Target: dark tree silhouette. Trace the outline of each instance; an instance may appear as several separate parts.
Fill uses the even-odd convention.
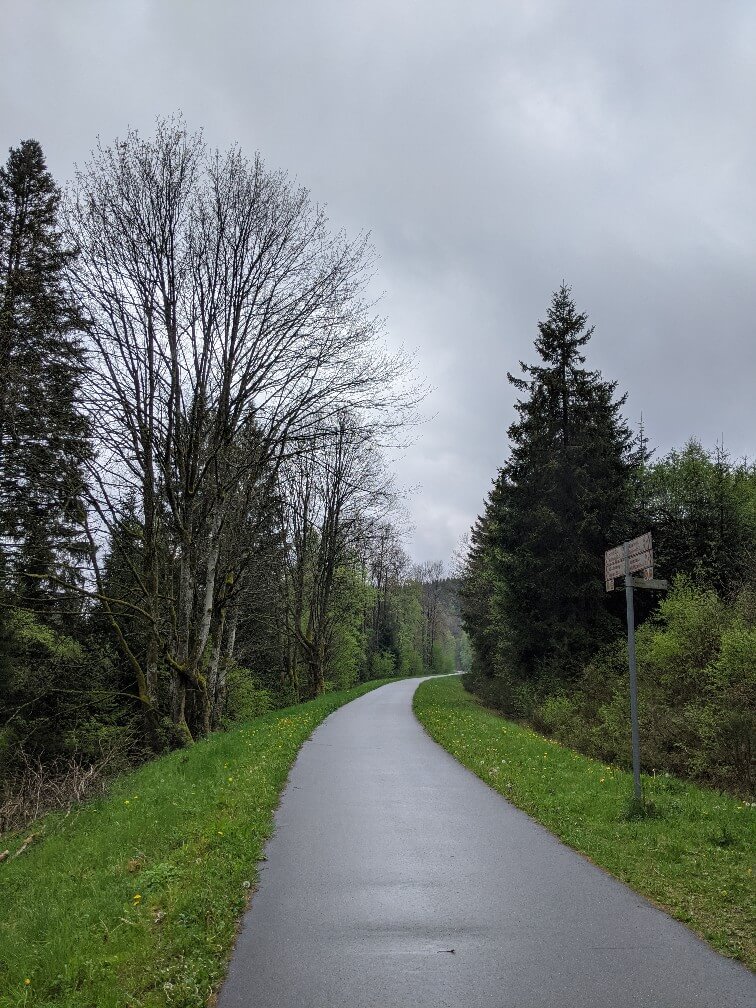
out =
[[[4,587],[15,591],[24,603],[49,607],[50,599],[61,592],[60,583],[70,580],[75,555],[81,550],[82,466],[89,454],[88,427],[79,402],[84,353],[79,338],[82,323],[65,286],[65,271],[75,257],[75,250],[65,244],[58,227],[60,192],[47,170],[40,143],[29,139],[11,151],[6,165],[0,171],[0,529]]]

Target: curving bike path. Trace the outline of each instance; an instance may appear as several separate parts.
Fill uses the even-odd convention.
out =
[[[257,892],[245,917],[218,1008],[560,1008],[755,1008],[756,984],[750,971],[722,957],[678,923],[572,851],[480,781],[428,737],[411,712],[412,696],[420,680],[405,680],[379,688],[333,713],[314,733],[300,753],[283,796]]]

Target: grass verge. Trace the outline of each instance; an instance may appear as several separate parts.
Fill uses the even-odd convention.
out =
[[[419,686],[413,701],[415,714],[431,736],[473,773],[576,850],[693,929],[719,951],[756,967],[752,862],[755,807],[732,797],[665,775],[644,779],[644,789],[653,815],[638,820],[629,816],[632,776],[576,752],[483,708],[465,689],[458,678],[429,681]]]
[[[67,816],[51,814],[22,833],[0,838],[0,850],[17,851],[28,834],[36,833],[35,841],[19,857],[0,864],[0,1004],[4,1008],[197,1008],[211,1003],[232,949],[236,925],[257,879],[257,865],[270,832],[278,798],[300,746],[331,711],[387,681],[381,680],[272,713],[158,759],[115,781],[104,798],[82,806]]]

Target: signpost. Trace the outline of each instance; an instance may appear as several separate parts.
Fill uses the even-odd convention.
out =
[[[637,696],[637,681],[635,643],[634,588],[664,590],[669,586],[666,580],[653,579],[653,550],[651,533],[647,533],[605,552],[605,585],[607,591],[614,590],[616,580],[621,574],[625,589],[628,647],[632,748],[632,758],[634,785],[634,796],[638,806],[642,804]],[[642,572],[643,577],[631,577],[635,573]]]

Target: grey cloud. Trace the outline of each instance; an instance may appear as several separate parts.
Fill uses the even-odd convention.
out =
[[[597,327],[589,361],[630,392],[628,411],[634,420],[643,411],[650,436],[663,452],[694,434],[709,445],[722,436],[733,455],[754,454],[754,290],[756,7],[748,0],[705,5],[682,0],[610,4],[552,0],[440,2],[436,0],[290,0],[278,4],[168,0],[120,5],[78,0],[60,4],[10,0],[12,45],[3,67],[2,123],[5,146],[31,134],[41,140],[57,178],[66,179],[100,134],[108,141],[131,124],[148,131],[155,116],[181,108],[192,126],[204,126],[210,143],[260,149],[269,163],[286,168],[326,204],[336,226],[370,231],[381,259],[374,289],[381,292],[391,340],[414,349],[434,391],[425,409],[432,416],[415,444],[396,461],[401,481],[422,489],[410,499],[417,559],[447,556],[480,507],[496,468],[504,459],[513,398],[504,376],[531,353],[531,343],[552,291],[564,277]]]

